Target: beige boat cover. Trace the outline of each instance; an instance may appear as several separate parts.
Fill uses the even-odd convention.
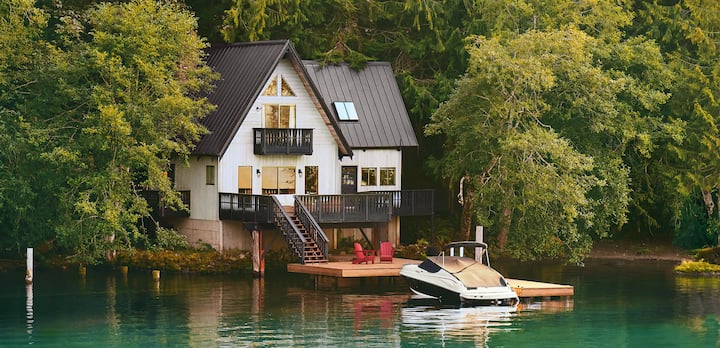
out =
[[[428,258],[438,265],[442,267],[447,271],[455,275],[467,288],[488,287],[505,286],[504,282],[501,281],[502,277],[498,272],[488,266],[467,257],[449,256],[441,256]]]

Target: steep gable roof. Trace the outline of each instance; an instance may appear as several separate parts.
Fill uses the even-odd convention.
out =
[[[319,63],[314,61],[303,61],[310,76],[318,87],[327,105],[332,105],[336,102],[353,102],[358,115],[357,120],[347,121],[339,121],[336,108],[331,107],[332,116],[337,120],[341,130],[349,142],[352,148],[376,148],[417,147],[418,143],[403,100],[390,64],[386,62],[369,62],[361,71],[355,71],[345,64],[323,66]]]
[[[206,63],[220,74],[220,80],[216,81],[215,88],[208,98],[211,103],[217,106],[216,110],[200,121],[210,132],[199,141],[192,154],[199,155],[211,155],[222,156],[262,90],[263,86],[282,59],[287,58],[291,61],[302,81],[303,81],[337,143],[341,155],[352,155],[352,150],[330,112],[330,108],[319,98],[319,93],[307,73],[296,51],[288,40],[267,41],[214,46],[207,49]]]

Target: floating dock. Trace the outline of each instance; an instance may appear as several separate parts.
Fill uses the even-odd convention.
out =
[[[419,265],[420,261],[407,259],[393,258],[393,262],[388,262],[369,264],[354,264],[350,261],[304,264],[288,264],[288,272],[312,275],[316,276],[316,283],[322,286],[336,286],[351,285],[353,280],[369,278],[390,277],[399,277],[402,266],[411,263]],[[507,281],[520,298],[553,297],[569,297],[574,295],[574,286],[568,285],[556,284],[506,278]]]

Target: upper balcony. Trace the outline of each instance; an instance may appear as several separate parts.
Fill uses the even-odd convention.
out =
[[[313,129],[285,128],[254,128],[254,154],[259,155],[283,154],[296,155],[312,155],[313,151]]]

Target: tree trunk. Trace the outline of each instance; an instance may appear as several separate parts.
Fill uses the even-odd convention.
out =
[[[474,191],[471,185],[466,184],[466,188],[467,188],[463,197],[463,205],[461,217],[461,222],[460,231],[462,240],[470,240],[473,220],[474,208],[473,210]]]
[[[703,200],[706,206],[708,217],[712,217],[713,212],[714,210],[715,204],[713,200],[712,193],[711,191],[707,191],[703,190],[702,194]]]
[[[504,207],[499,218],[498,239],[498,247],[500,252],[504,251],[506,245],[512,218],[512,209],[508,207]]]

